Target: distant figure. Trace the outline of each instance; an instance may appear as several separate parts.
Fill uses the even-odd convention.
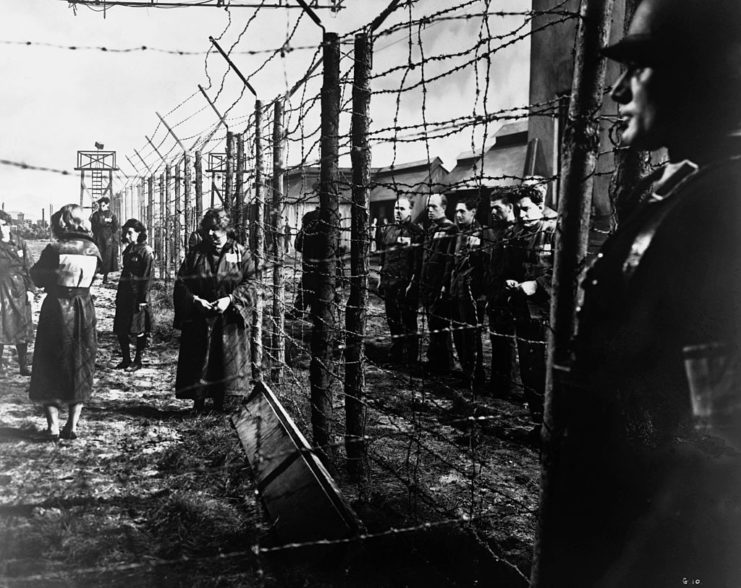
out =
[[[320,243],[319,234],[319,207],[308,212],[302,217],[301,228],[298,233],[295,242],[295,250],[302,254],[302,273],[301,280],[294,303],[294,308],[291,314],[297,315],[313,304],[318,284],[318,259],[321,254],[319,250]]]
[[[24,240],[11,231],[12,219],[6,211],[0,209],[0,373],[4,373],[5,367],[2,357],[5,345],[16,345],[20,374],[24,376],[31,375],[27,365],[27,345],[33,338],[32,307],[34,288],[30,273],[33,262],[31,254]]]
[[[494,396],[505,397],[510,393],[512,384],[512,373],[516,352],[514,341],[514,318],[508,304],[508,294],[503,277],[505,252],[510,243],[515,226],[516,218],[512,194],[493,192],[491,202],[491,219],[484,233],[486,260],[484,276],[491,346],[491,391]]]
[[[455,243],[453,267],[451,273],[451,291],[453,326],[453,339],[461,366],[463,381],[467,388],[482,387],[486,379],[483,360],[483,347],[481,334],[485,320],[485,312],[486,302],[483,285],[483,228],[476,220],[478,196],[471,196],[461,200],[455,207],[455,221],[459,231]]]
[[[528,190],[519,192],[515,195],[515,205],[518,215],[517,223],[511,233],[507,235],[503,253],[502,281],[508,310],[512,316],[520,366],[520,374],[528,407],[538,430],[543,417],[543,401],[546,379],[546,340],[550,314],[551,283],[553,271],[553,258],[556,227],[555,212],[545,206],[545,190],[532,187]]]
[[[450,295],[450,280],[453,263],[457,231],[456,225],[446,217],[447,198],[441,194],[429,195],[427,206],[427,214],[430,224],[426,231],[423,248],[420,282],[420,295],[426,311],[429,333],[429,342],[427,351],[428,371],[443,374],[449,373],[454,366],[451,331],[452,306]]]
[[[255,266],[249,249],[237,242],[232,236],[229,215],[222,209],[210,209],[205,213],[200,225],[203,241],[190,250],[179,270],[174,289],[175,327],[182,330],[175,388],[177,398],[194,399],[194,410],[203,410],[206,398],[212,398],[214,409],[222,410],[226,395],[244,396],[248,394],[251,373],[249,332],[256,297],[255,282]]]
[[[50,440],[77,438],[77,427],[83,404],[88,401],[92,392],[97,347],[95,310],[90,290],[101,257],[88,229],[83,209],[79,205],[68,204],[51,216],[52,235],[57,239],[43,250],[39,260],[31,269],[31,277],[37,286],[45,288],[47,294],[41,307],[35,345],[29,398],[43,404],[47,422],[47,434]],[[59,430],[58,415],[61,404],[68,404],[68,415],[64,430]]]
[[[379,290],[384,299],[387,319],[392,340],[389,355],[390,361],[412,364],[418,361],[418,347],[417,318],[419,295],[419,276],[421,267],[422,247],[424,236],[424,229],[411,221],[412,203],[408,197],[400,196],[395,204],[394,211],[396,223],[382,226],[379,230],[379,241],[381,253],[380,283]]]
[[[142,367],[142,357],[152,325],[152,316],[150,308],[150,290],[153,274],[154,254],[152,248],[146,243],[147,231],[143,224],[135,219],[128,219],[122,228],[122,241],[127,244],[123,254],[123,266],[116,296],[116,311],[114,319],[113,331],[117,336],[122,354],[122,361],[114,368],[135,371]],[[130,339],[135,340],[135,357],[132,363],[130,352]]]
[[[118,246],[117,235],[119,228],[119,223],[117,218],[110,210],[110,199],[107,197],[102,197],[97,202],[99,207],[97,211],[92,214],[90,218],[91,227],[94,240],[100,252],[101,257],[100,272],[103,276],[103,283],[107,283],[107,277],[109,272],[118,271]]]
[[[292,228],[287,217],[284,222],[284,240],[283,244],[285,253],[289,253],[291,245],[291,241],[293,232],[292,233]]]

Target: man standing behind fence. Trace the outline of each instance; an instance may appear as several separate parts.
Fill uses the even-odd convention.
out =
[[[288,314],[293,318],[298,318],[305,309],[313,304],[318,285],[318,267],[319,259],[323,254],[320,250],[321,243],[319,237],[320,209],[317,207],[303,215],[300,228],[295,241],[295,250],[302,254],[302,275],[292,311]]]
[[[119,252],[117,234],[119,230],[119,222],[117,218],[110,210],[110,199],[107,197],[102,197],[97,201],[99,209],[91,215],[90,219],[92,232],[94,241],[97,246],[101,256],[101,262],[99,270],[103,277],[102,283],[107,283],[108,272],[118,271],[118,256]]]
[[[546,372],[546,339],[550,308],[551,286],[553,266],[553,247],[556,228],[555,213],[544,205],[546,186],[541,183],[530,190],[516,193],[515,204],[519,217],[515,228],[503,249],[503,270],[502,277],[508,308],[513,318],[524,395],[534,421],[538,424],[542,422]]]
[[[484,230],[484,248],[486,252],[486,260],[484,275],[491,346],[491,391],[494,396],[505,397],[510,393],[512,384],[512,374],[516,351],[514,341],[514,318],[509,307],[503,276],[504,268],[504,251],[512,236],[516,219],[512,193],[496,192],[491,194],[491,216],[490,225]]]
[[[387,318],[392,341],[389,357],[390,361],[397,362],[407,361],[410,365],[418,361],[417,313],[419,293],[418,279],[421,268],[422,246],[424,238],[424,229],[412,222],[412,203],[407,196],[399,196],[394,207],[395,224],[381,226],[378,240],[381,250],[380,291],[384,299]]]
[[[483,265],[482,260],[483,228],[475,219],[477,210],[478,196],[470,196],[457,203],[455,213],[455,221],[459,231],[455,242],[454,261],[451,276],[451,292],[453,319],[453,338],[463,374],[463,381],[467,387],[482,386],[485,381],[481,332],[484,323],[485,303],[483,288]]]
[[[429,362],[428,371],[442,374],[449,373],[453,368],[454,363],[451,336],[451,318],[450,279],[453,262],[457,229],[454,223],[445,216],[447,201],[443,194],[434,194],[428,197],[427,214],[430,225],[426,230],[423,248],[422,266],[420,282],[420,291],[427,317],[429,333],[429,341],[427,356]]]

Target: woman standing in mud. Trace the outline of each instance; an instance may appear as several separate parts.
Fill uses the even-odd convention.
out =
[[[250,376],[250,352],[249,327],[256,294],[254,278],[255,267],[248,249],[234,240],[230,233],[230,219],[223,209],[210,209],[205,214],[200,224],[203,241],[195,245],[188,253],[178,273],[174,291],[175,327],[182,330],[176,381],[176,398],[194,399],[195,410],[203,410],[206,398],[213,398],[214,409],[222,410],[225,395],[247,395]]]
[[[18,357],[19,371],[23,377],[31,374],[27,366],[27,343],[33,339],[32,306],[34,286],[29,273],[33,260],[24,240],[11,232],[11,216],[3,210],[0,210],[0,373],[4,373],[5,368],[2,357],[5,345],[15,345]]]
[[[47,435],[53,441],[77,438],[77,426],[84,402],[89,400],[92,390],[97,348],[95,311],[90,290],[100,258],[99,250],[93,242],[81,207],[70,203],[51,216],[52,233],[56,240],[44,249],[39,260],[31,269],[31,277],[37,286],[45,288],[47,294],[40,312],[34,355],[30,391],[30,399],[43,404],[47,422]],[[68,416],[64,429],[59,430],[59,410],[62,404],[68,404]]]
[[[122,241],[127,244],[123,254],[123,267],[116,295],[116,309],[113,330],[117,336],[122,354],[122,361],[114,368],[135,371],[142,367],[142,357],[152,325],[149,295],[152,279],[152,271],[154,255],[150,246],[146,244],[147,234],[146,229],[141,222],[135,219],[128,219],[122,228]],[[131,338],[135,340],[135,357],[132,363],[129,343]]]

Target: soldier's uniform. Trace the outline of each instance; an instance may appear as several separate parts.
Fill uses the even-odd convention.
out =
[[[551,286],[556,219],[545,217],[532,226],[516,225],[503,245],[503,280],[514,280],[520,283],[530,281],[537,282],[537,291],[531,296],[526,296],[523,292],[516,290],[507,294],[507,306],[512,318],[518,353],[523,391],[530,410],[537,423],[542,420],[546,370],[546,340],[550,309]]]
[[[382,226],[378,240],[382,252],[381,257],[380,286],[384,299],[388,324],[392,339],[390,355],[392,360],[399,361],[405,359],[409,362],[417,362],[418,356],[417,314],[419,298],[419,277],[421,268],[422,248],[424,237],[424,229],[410,221]]]
[[[445,217],[431,223],[425,233],[422,257],[422,267],[420,281],[420,295],[426,311],[430,334],[427,355],[432,370],[444,373],[449,372],[454,366],[451,337],[451,302],[449,290],[455,247],[457,228],[452,221]]]
[[[741,144],[737,147],[739,157],[705,167],[683,179],[678,186],[642,205],[617,233],[607,241],[584,281],[585,297],[579,316],[574,362],[569,371],[565,411],[568,431],[563,449],[571,495],[559,501],[559,511],[567,522],[563,545],[588,564],[587,573],[596,580],[602,574],[613,574],[615,586],[667,586],[672,578],[690,576],[701,579],[702,585],[731,586],[741,580],[741,565],[733,554],[741,554],[741,464],[739,449],[741,310],[741,251],[738,234],[741,218]],[[726,386],[729,421],[730,444],[702,435],[692,427],[690,379],[708,379],[707,369],[715,386]],[[596,536],[602,538],[596,547],[589,540]]]
[[[453,339],[464,376],[469,384],[482,384],[485,380],[485,372],[483,364],[483,350],[481,332],[483,327],[486,303],[483,284],[483,259],[484,229],[475,219],[469,227],[460,227],[456,240],[450,290],[452,302],[453,320]]]

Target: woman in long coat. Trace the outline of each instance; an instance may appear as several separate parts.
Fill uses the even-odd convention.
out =
[[[175,314],[175,327],[182,330],[176,382],[176,398],[194,399],[195,410],[202,410],[207,397],[213,398],[214,408],[222,409],[225,395],[247,395],[251,372],[249,336],[251,317],[256,295],[254,278],[255,266],[248,249],[235,241],[229,234],[230,222],[228,215],[222,209],[212,209],[206,212],[200,224],[203,240],[189,251],[178,273],[174,292]]]
[[[122,360],[115,368],[136,371],[142,367],[142,357],[152,325],[152,318],[150,308],[150,293],[154,255],[151,247],[146,243],[147,237],[146,229],[141,222],[135,219],[128,219],[122,228],[122,239],[127,245],[123,253],[123,267],[116,294],[116,309],[113,330],[117,336],[122,352]],[[132,363],[130,352],[129,339],[134,339],[136,343],[136,354]]]
[[[30,269],[33,264],[33,259],[24,240],[10,231],[11,217],[4,211],[0,210],[0,373],[4,372],[4,365],[2,358],[5,345],[16,345],[20,374],[24,376],[31,375],[27,365],[27,343],[33,339],[32,305],[34,286],[30,276]]]
[[[110,199],[104,196],[97,201],[99,209],[91,215],[90,220],[92,233],[94,241],[98,248],[101,256],[101,261],[99,270],[103,275],[103,283],[107,283],[107,277],[109,272],[113,272],[118,270],[118,248],[117,233],[119,229],[119,222],[117,218],[110,209]]]
[[[39,260],[31,269],[31,277],[37,286],[45,288],[47,294],[41,308],[35,346],[30,391],[30,399],[43,404],[48,424],[47,433],[52,441],[60,438],[76,439],[77,427],[83,404],[89,400],[92,390],[97,348],[95,311],[90,290],[100,258],[98,249],[93,242],[80,206],[68,204],[51,216],[52,232],[56,240],[44,249]],[[63,430],[59,431],[58,416],[62,403],[69,406],[67,422]]]

